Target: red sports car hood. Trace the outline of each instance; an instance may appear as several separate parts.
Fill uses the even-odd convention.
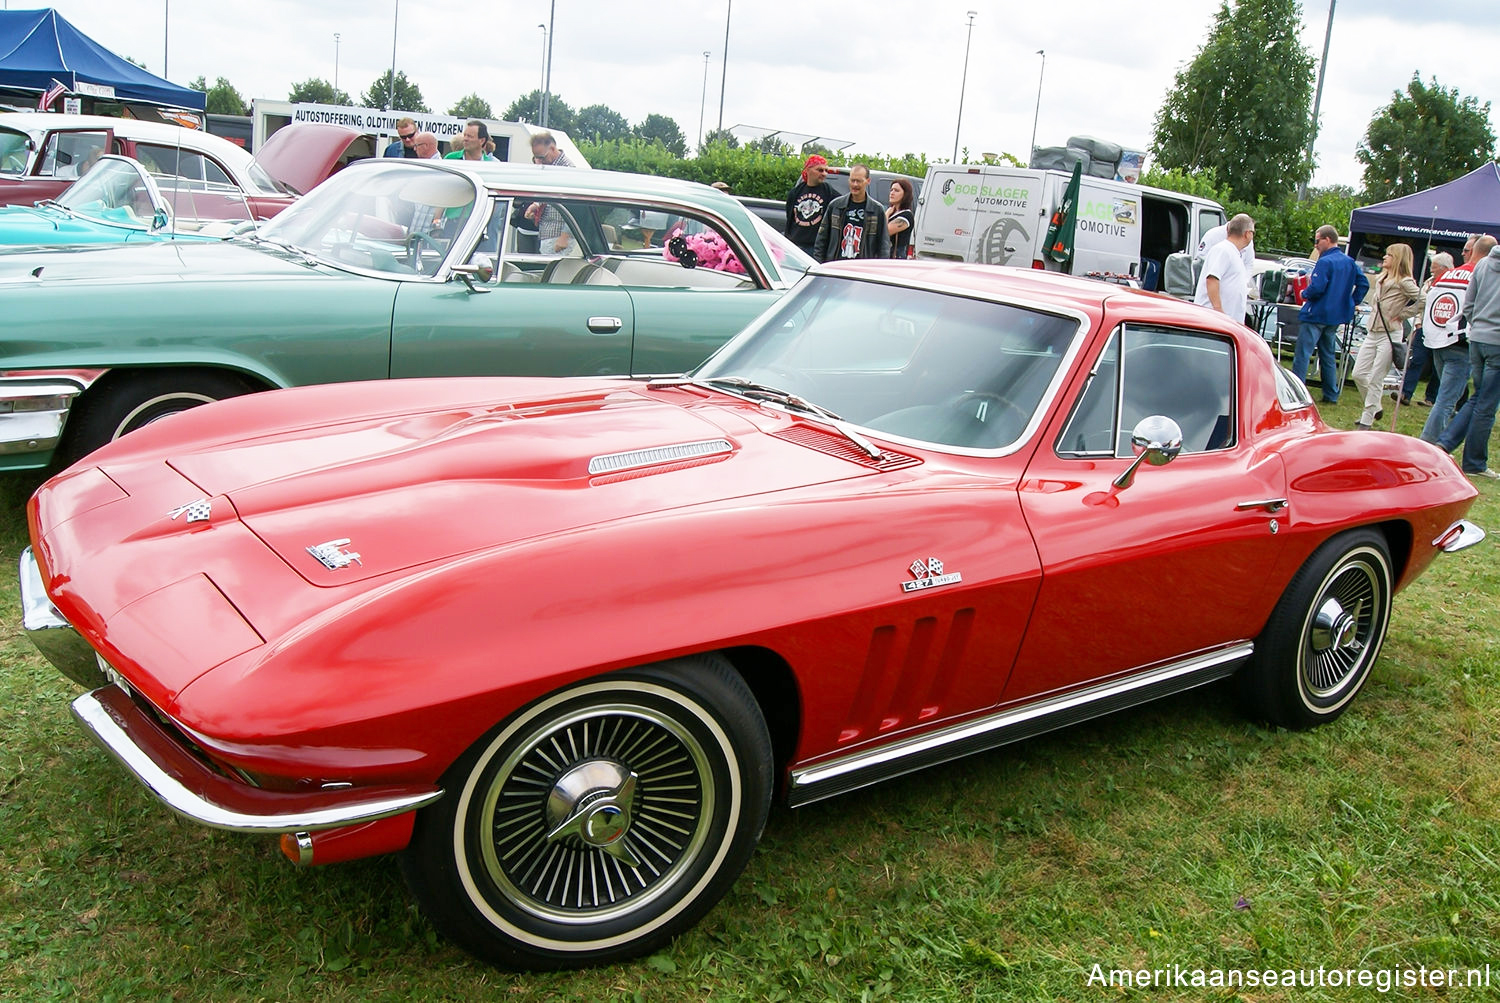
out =
[[[351,421],[244,439],[214,448],[171,455],[167,463],[211,497],[225,495],[244,524],[311,583],[326,586],[341,585],[486,548],[598,530],[608,523],[701,504],[863,475],[882,465],[865,459],[839,433],[729,398],[688,388],[653,390],[617,387]],[[344,540],[324,553],[359,554],[358,561],[332,570],[308,549]]]

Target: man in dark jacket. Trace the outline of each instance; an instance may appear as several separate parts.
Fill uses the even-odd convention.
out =
[[[888,258],[890,246],[883,204],[867,195],[869,172],[864,164],[856,164],[851,168],[849,176],[850,193],[833,200],[824,216],[813,250],[813,257],[819,261],[826,261],[861,258]]]
[[[1338,247],[1339,235],[1334,227],[1325,224],[1315,232],[1315,245],[1318,255],[1299,313],[1300,330],[1295,349],[1292,372],[1305,383],[1311,355],[1315,349],[1319,357],[1323,403],[1336,404],[1341,391],[1335,362],[1339,327],[1353,320],[1356,305],[1364,299],[1370,285],[1361,267]]]

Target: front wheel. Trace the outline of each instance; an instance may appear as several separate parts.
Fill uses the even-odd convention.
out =
[[[1321,545],[1293,578],[1258,640],[1254,657],[1238,675],[1240,691],[1252,713],[1285,727],[1301,729],[1332,721],[1341,715],[1363,686],[1378,655],[1388,626],[1393,588],[1391,561],[1385,539],[1376,531],[1364,529],[1342,533]]]
[[[748,861],[766,821],[772,784],[771,744],[763,718],[743,681],[726,661],[714,655],[680,659],[583,682],[544,698],[518,713],[468,750],[444,776],[445,797],[421,813],[401,865],[409,886],[435,927],[477,956],[506,968],[551,969],[607,963],[647,953],[692,925],[725,893]]]
[[[207,370],[161,370],[136,372],[118,371],[79,400],[75,407],[82,411],[69,420],[65,458],[70,462],[136,429],[197,406],[247,393],[254,388],[230,373]]]

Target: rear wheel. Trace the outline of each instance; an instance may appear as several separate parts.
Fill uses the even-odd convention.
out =
[[[767,728],[744,682],[724,659],[700,655],[591,680],[547,696],[517,714],[468,750],[444,777],[445,798],[422,812],[401,864],[409,885],[431,921],[450,938],[484,960],[507,967],[550,969],[611,962],[649,952],[696,922],[727,891],[750,857],[766,820],[772,783],[772,754]]]
[[[1388,626],[1393,588],[1391,561],[1384,538],[1374,530],[1362,529],[1337,535],[1318,548],[1293,578],[1258,641],[1253,659],[1238,675],[1240,692],[1252,712],[1284,727],[1300,729],[1331,721],[1340,716],[1363,686],[1378,655]]]
[[[78,402],[81,412],[69,419],[65,457],[70,462],[136,429],[197,406],[250,392],[254,388],[233,374],[204,370],[181,371],[162,370],[110,374],[109,381],[95,388]]]

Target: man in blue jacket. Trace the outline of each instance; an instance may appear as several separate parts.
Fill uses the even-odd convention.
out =
[[[1333,226],[1323,225],[1315,233],[1316,263],[1304,296],[1304,303],[1299,312],[1300,330],[1295,349],[1292,372],[1305,383],[1310,359],[1314,350],[1318,351],[1322,388],[1322,402],[1336,404],[1341,390],[1335,361],[1339,327],[1353,320],[1356,306],[1364,299],[1370,285],[1360,266],[1338,247],[1339,235]]]

